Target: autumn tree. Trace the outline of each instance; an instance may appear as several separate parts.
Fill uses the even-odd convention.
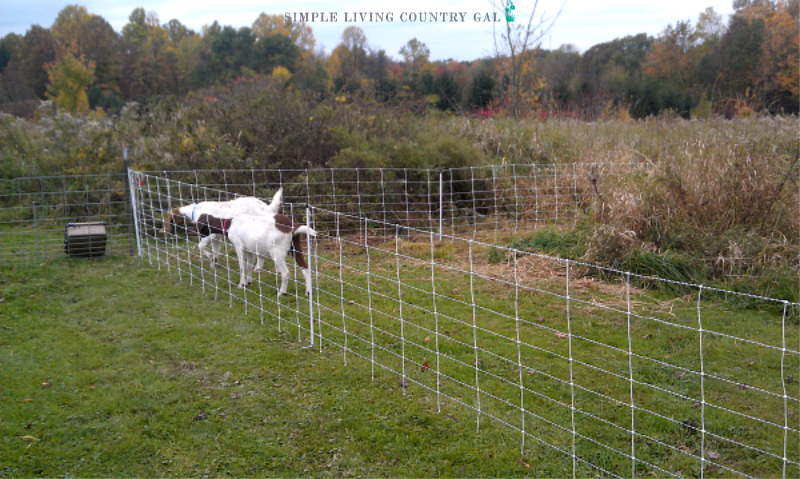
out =
[[[89,109],[89,105],[87,91],[94,78],[94,64],[83,57],[76,57],[71,53],[67,53],[46,67],[50,83],[47,88],[47,96],[52,99],[59,108],[69,112],[78,113],[86,113]]]
[[[178,92],[180,87],[177,66],[178,61],[174,44],[170,42],[169,33],[159,22],[158,15],[154,12],[146,13],[143,8],[136,8],[129,17],[129,23],[124,26],[121,41],[124,52],[122,72],[120,76],[120,87],[125,98],[130,99],[155,96]]]
[[[72,5],[68,5],[59,12],[51,28],[53,34],[61,49],[74,55],[79,55],[84,53],[79,51],[79,38],[83,35],[91,16],[88,12],[86,6]]]
[[[342,42],[333,50],[329,63],[330,72],[334,82],[334,89],[338,91],[343,89],[353,91],[361,87],[361,80],[366,78],[365,69],[367,54],[367,40],[362,29],[355,26],[347,27],[341,36]]]
[[[427,63],[430,56],[430,50],[425,43],[421,42],[415,38],[413,38],[399,50],[400,55],[402,55],[408,75],[412,80],[417,75],[418,75],[422,67]]]
[[[287,21],[285,16],[276,14],[272,15],[261,13],[252,26],[252,31],[260,41],[271,35],[281,35],[287,37],[299,48],[306,54],[311,54],[315,48],[316,42],[311,27],[302,22],[297,22]]]
[[[544,13],[536,20],[539,1],[535,0],[530,14],[526,19],[515,6],[512,0],[501,0],[492,3],[496,11],[502,12],[506,20],[495,34],[495,54],[507,85],[500,100],[506,104],[515,121],[519,120],[524,111],[530,104],[530,100],[536,96],[535,92],[541,86],[539,81],[531,82],[531,75],[536,76],[535,65],[531,52],[539,46],[541,41],[553,26],[563,10],[563,3],[557,13],[549,17]]]
[[[764,19],[765,25],[765,34],[759,66],[758,78],[756,82],[756,86],[761,102],[766,109],[775,112],[797,112],[800,108],[799,102],[800,92],[800,28],[798,24],[798,1],[791,5],[779,1]]]

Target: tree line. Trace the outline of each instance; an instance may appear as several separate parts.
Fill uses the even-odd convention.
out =
[[[800,0],[733,0],[735,12],[727,21],[711,7],[700,13],[696,21],[686,20],[671,24],[655,37],[643,33],[599,44],[582,53],[570,44],[554,50],[533,47],[515,62],[516,73],[521,79],[513,93],[507,67],[510,58],[502,53],[473,61],[430,61],[430,48],[414,37],[393,57],[384,50],[370,47],[364,32],[356,26],[346,27],[339,43],[330,53],[317,49],[312,29],[307,24],[288,21],[284,16],[261,14],[250,27],[236,28],[213,23],[196,32],[175,19],[162,24],[156,13],[135,8],[120,34],[105,19],[76,4],[63,8],[49,29],[34,24],[24,35],[9,34],[0,39],[0,110],[23,117],[34,113],[39,100],[50,99],[60,109],[72,112],[118,112],[127,101],[148,102],[167,97],[190,98],[205,88],[263,76],[278,78],[286,87],[305,92],[309,98],[333,98],[344,103],[355,97],[416,110],[435,109],[488,117],[520,112],[523,117],[563,116],[591,120],[613,117],[640,118],[667,113],[685,117],[710,115],[745,116],[757,112],[793,114],[800,113],[800,28],[798,23]]]

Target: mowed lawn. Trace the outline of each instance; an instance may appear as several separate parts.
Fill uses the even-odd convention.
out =
[[[372,381],[369,364],[354,357],[344,366],[340,349],[310,350],[297,341],[297,329],[268,322],[262,325],[256,311],[246,315],[241,304],[220,300],[137,259],[117,256],[87,260],[62,258],[28,266],[0,267],[0,477],[61,476],[97,477],[210,476],[495,476],[572,476],[572,458],[540,447],[526,447],[526,457],[520,454],[520,435],[483,419],[477,432],[474,414],[445,401],[437,413],[436,397],[418,388],[403,395],[399,377],[379,370]]]

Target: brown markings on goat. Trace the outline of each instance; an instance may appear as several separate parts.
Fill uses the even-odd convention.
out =
[[[292,234],[291,253],[297,265],[306,270],[308,267],[303,254],[302,242],[299,236],[294,235],[295,230],[299,227],[294,223],[292,219],[282,214],[277,214],[274,216],[276,228],[283,234]]]
[[[189,218],[181,213],[179,209],[175,208],[168,213],[162,229],[157,232],[161,234],[166,233],[174,234],[177,232],[181,231],[191,236],[196,236],[195,231],[191,228],[192,224]]]
[[[204,237],[210,236],[212,234],[219,234],[227,238],[227,234],[230,228],[231,219],[222,219],[206,214],[202,214],[198,219],[196,226],[196,231],[199,236]]]
[[[281,232],[287,234],[292,234],[297,227],[291,218],[281,214],[277,214],[274,216],[275,224],[276,228]]]
[[[292,240],[292,247],[291,251],[296,263],[302,268],[307,269],[309,268],[304,258],[302,244],[302,242],[299,236],[293,235]]]

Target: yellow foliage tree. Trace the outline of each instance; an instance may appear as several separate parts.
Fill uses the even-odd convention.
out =
[[[516,72],[518,84],[517,89],[507,88],[494,102],[495,107],[499,109],[501,113],[518,119],[531,113],[541,106],[542,94],[546,87],[544,79],[539,73],[533,51],[528,51],[517,59],[517,68]],[[499,60],[500,68],[504,71],[512,71],[512,58],[504,57]]]
[[[70,5],[61,10],[51,28],[53,35],[56,39],[62,51],[68,51],[72,53],[76,53],[78,48],[78,40],[80,36],[85,30],[92,15],[88,13],[86,6]]]
[[[50,81],[47,87],[47,96],[52,99],[59,109],[75,113],[86,113],[89,109],[87,91],[94,79],[94,62],[88,61],[82,56],[76,58],[73,54],[67,53],[45,67]]]
[[[285,16],[276,14],[271,16],[262,12],[252,25],[252,32],[261,40],[268,36],[277,34],[287,36],[299,47],[305,52],[312,52],[315,46],[315,41],[311,27],[301,21],[296,23],[286,22]]]
[[[282,66],[277,66],[273,69],[271,77],[284,81],[288,81],[292,76],[288,69]]]

